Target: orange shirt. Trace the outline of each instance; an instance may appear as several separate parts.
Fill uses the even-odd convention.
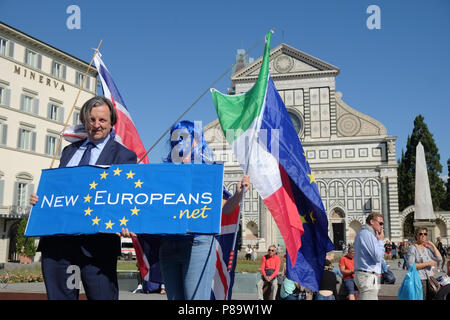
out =
[[[278,274],[280,269],[281,261],[280,257],[278,255],[274,255],[271,259],[267,254],[267,256],[263,256],[261,264],[261,272],[263,276],[267,276],[266,275],[265,269],[273,269],[274,271],[270,278],[271,279],[275,278]]]
[[[354,271],[354,259],[350,259],[349,257],[345,256],[343,256],[340,260],[339,262],[339,266],[345,266],[343,267],[347,270]],[[349,279],[354,277],[354,274],[350,274],[352,275],[343,275],[343,279]]]

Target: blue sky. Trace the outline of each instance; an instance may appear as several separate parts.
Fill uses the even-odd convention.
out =
[[[443,175],[447,175],[447,160],[450,156],[449,130],[450,118],[449,86],[450,62],[449,56],[450,48],[450,1],[444,0],[419,1],[413,0],[327,0],[305,1],[301,0],[193,1],[130,1],[0,0],[0,20],[18,29],[89,62],[95,48],[102,39],[101,53],[121,92],[146,147],[151,146],[179,115],[215,80],[232,65],[238,48],[250,49],[271,28],[276,29],[272,41],[272,48],[283,42],[340,68],[341,72],[336,78],[336,90],[343,92],[343,100],[353,108],[376,119],[385,125],[389,135],[397,136],[397,158],[405,147],[407,137],[412,131],[414,118],[419,114],[423,115],[440,151]],[[185,118],[203,121],[204,126],[216,118],[211,96],[207,93]],[[67,6],[77,4],[81,10],[81,30],[69,30],[66,26]],[[381,8],[381,30],[369,30],[365,24],[369,15],[365,10],[373,3]],[[156,163],[166,150],[168,137],[156,147],[150,159]],[[224,92],[230,85],[229,74],[214,87]],[[263,42],[249,54],[256,59],[262,54]]]

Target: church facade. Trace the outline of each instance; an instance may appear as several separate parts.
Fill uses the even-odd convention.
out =
[[[379,212],[384,216],[387,238],[395,242],[402,241],[402,229],[398,203],[396,150],[395,145],[396,137],[388,135],[386,128],[379,121],[359,112],[344,102],[342,93],[335,91],[335,78],[339,73],[339,68],[285,44],[282,44],[272,50],[270,56],[270,71],[276,87],[282,98],[303,146],[307,159],[316,178],[317,183],[328,218],[330,238],[339,250],[343,244],[353,243],[356,234],[365,222],[366,216],[373,211]],[[283,246],[283,240],[271,216],[257,192],[252,188],[245,196],[244,206],[242,214],[242,233],[243,245],[257,245],[260,251],[265,251],[268,246],[272,244]],[[233,193],[243,173],[221,131],[219,121],[215,120],[204,128],[205,138],[215,154],[216,159],[225,163],[224,185]],[[248,91],[256,80],[260,69],[262,58],[234,73],[231,78],[234,93],[238,94]]]

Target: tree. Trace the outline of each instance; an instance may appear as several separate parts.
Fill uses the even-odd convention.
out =
[[[20,221],[17,231],[16,242],[16,251],[19,255],[23,254],[29,257],[31,257],[35,256],[36,251],[36,247],[34,243],[35,238],[29,238],[25,237],[24,233],[25,233],[27,222],[27,218],[25,218]]]
[[[446,195],[444,203],[445,204],[441,207],[445,210],[450,210],[450,157],[447,161],[448,171],[447,175],[448,175],[446,186]]]
[[[411,136],[408,136],[405,153],[402,149],[402,156],[398,163],[398,178],[399,200],[399,209],[403,210],[410,205],[414,205],[415,180],[416,147],[420,141],[424,147],[432,200],[434,210],[441,210],[445,202],[445,192],[444,183],[440,176],[442,172],[442,166],[440,163],[440,157],[439,152],[432,135],[427,126],[422,115],[418,115],[414,121],[414,127]]]

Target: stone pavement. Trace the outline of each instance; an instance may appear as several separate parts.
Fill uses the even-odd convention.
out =
[[[46,300],[46,293],[44,283],[19,283],[15,284],[10,284],[5,288],[0,290],[0,300]],[[256,285],[257,274],[237,274],[232,297],[233,300],[257,300]],[[407,271],[402,269],[398,262],[403,260],[398,259],[396,260],[387,261],[390,266],[390,270],[394,273],[397,282],[393,285],[381,285],[380,292],[380,300],[396,300],[398,290]],[[167,296],[158,293],[146,294],[133,294],[132,291],[135,287],[134,281],[123,282],[119,281],[119,300],[167,300]],[[85,299],[83,288],[81,288],[80,295],[80,299]],[[334,263],[334,267],[338,267],[338,263]],[[438,275],[444,275],[441,271]]]

